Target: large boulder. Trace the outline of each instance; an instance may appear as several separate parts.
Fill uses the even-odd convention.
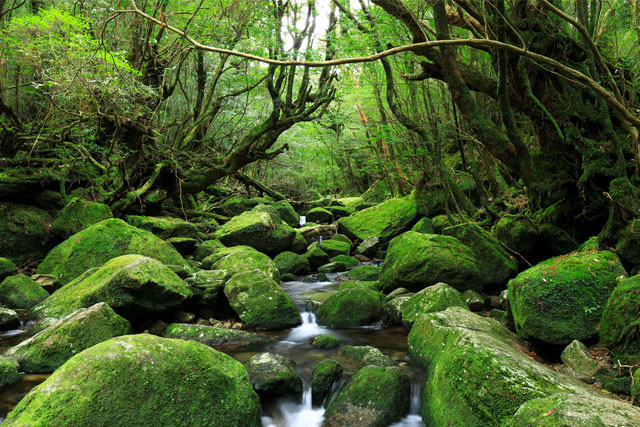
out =
[[[225,257],[236,253],[243,252],[257,252],[254,248],[244,245],[237,246],[227,247],[222,246],[211,251],[211,253],[204,258],[201,263],[201,267],[204,269],[211,269],[213,264],[219,260]]]
[[[345,362],[345,365],[349,365],[354,367],[354,370],[358,370],[365,366],[396,366],[396,363],[377,348],[370,346],[342,346],[337,354],[339,358]]]
[[[384,296],[378,292],[363,288],[349,288],[340,291],[328,298],[320,307],[318,311],[317,318],[318,323],[324,325],[334,328],[344,328],[370,324],[380,320],[384,312]]]
[[[224,286],[228,278],[228,272],[221,270],[200,270],[184,280],[191,290],[193,294],[190,304],[196,307],[213,309],[224,304],[224,297],[223,292]]]
[[[460,307],[464,309],[469,309],[461,293],[447,284],[439,283],[428,287],[413,295],[407,302],[402,305],[401,312],[402,322],[406,329],[410,329],[417,318],[424,314],[445,310],[449,307]]]
[[[399,367],[366,366],[361,369],[348,380],[338,395],[329,405],[325,413],[325,421],[323,425],[330,426],[350,426],[383,427],[401,419],[408,412],[410,400],[410,382],[407,372]]]
[[[450,236],[434,235],[425,234],[409,231],[397,237],[390,242],[385,261],[380,274],[380,284],[384,292],[388,293],[397,288],[403,287],[413,291],[417,291],[440,282],[444,282],[461,291],[468,289],[481,289],[484,282],[472,250],[455,238]]]
[[[196,341],[211,347],[244,346],[254,344],[264,344],[273,342],[273,339],[263,334],[253,333],[235,329],[227,329],[203,325],[174,323],[168,325],[163,332],[163,336],[170,338],[175,338]]]
[[[627,275],[617,256],[609,251],[588,251],[569,254],[550,259],[524,271],[508,283],[509,304],[512,312],[517,333],[525,339],[534,339],[552,344],[560,345],[567,344],[575,339],[582,341],[596,334],[596,329],[609,296],[615,287],[617,278]]]
[[[224,292],[231,306],[241,319],[248,327],[258,329],[280,329],[295,326],[301,324],[301,319],[299,311],[289,296],[268,274],[258,270],[235,274],[225,285]]]
[[[258,206],[251,210],[233,218],[222,226],[217,232],[217,236],[220,241],[227,246],[242,245],[251,246],[259,251],[272,256],[289,249],[295,239],[296,233],[294,229],[283,221],[271,207],[262,206]]]
[[[0,207],[0,250],[0,257],[7,258],[19,265],[30,262],[41,260],[53,246],[53,237],[50,231],[50,225],[53,219],[47,211],[33,206],[1,202]]]
[[[318,244],[313,244],[309,246],[308,251],[303,255],[309,262],[312,269],[316,269],[321,266],[326,264],[329,262],[329,258],[328,254],[321,249]]]
[[[394,237],[409,229],[415,221],[417,217],[417,204],[413,193],[403,198],[391,199],[372,207],[355,213],[347,217],[338,219],[338,229],[340,233],[345,234],[352,239],[356,239],[363,241],[369,237],[374,236],[384,243],[388,242]]]
[[[18,382],[20,378],[18,370],[18,364],[14,361],[4,356],[0,356],[0,388],[4,387],[4,386]]]
[[[6,277],[0,284],[0,305],[8,308],[17,309],[28,309],[49,297],[49,293],[36,282],[27,276],[19,273],[18,275]]]
[[[66,284],[79,276],[90,268],[99,267],[108,261],[119,256],[129,254],[137,254],[156,259],[166,265],[186,265],[185,259],[169,244],[149,232],[132,226],[119,219],[108,219],[95,224],[73,235],[50,251],[44,260],[35,271],[40,274],[48,274],[59,278],[61,283]]]
[[[618,352],[637,355],[640,351],[640,337],[638,333],[640,329],[640,274],[635,276],[619,280],[615,288],[608,299],[603,311],[600,322],[599,335],[601,343],[608,348]]]
[[[234,216],[242,214],[242,213],[251,209],[258,205],[260,201],[254,198],[254,199],[239,195],[236,195],[224,201],[222,205],[222,209],[226,214],[230,216]]]
[[[325,240],[320,244],[320,248],[331,258],[340,255],[350,255],[350,244],[346,242],[339,240],[329,239],[331,240]]]
[[[377,266],[369,265],[363,265],[354,268],[348,272],[341,276],[350,280],[363,281],[378,281],[382,268]]]
[[[173,271],[156,260],[140,255],[133,254],[120,256],[109,261],[100,268],[83,275],[61,288],[31,310],[40,318],[47,317],[59,318],[77,309],[89,307],[100,302],[105,302],[119,314],[128,319],[137,319],[150,315],[160,314],[179,307],[184,301],[192,296],[192,292],[187,286]]]
[[[301,255],[289,251],[285,251],[277,255],[273,260],[281,275],[289,274],[300,275],[308,274],[311,268],[308,259]]]
[[[518,263],[516,259],[508,253],[501,243],[490,234],[475,223],[465,223],[458,225],[445,228],[442,232],[442,234],[454,237],[470,248],[476,260],[481,275],[484,279],[484,285],[504,285],[512,277],[517,273]]]
[[[9,259],[0,257],[0,282],[6,277],[8,276],[15,275],[17,270],[17,266]]]
[[[281,200],[276,202],[271,205],[281,219],[291,227],[298,227],[300,224],[300,218],[291,205],[287,200]]]
[[[325,208],[320,207],[316,207],[309,210],[306,215],[306,220],[309,222],[321,224],[330,224],[333,220],[333,214]]]
[[[213,263],[211,269],[226,271],[228,276],[233,276],[239,273],[243,273],[248,271],[257,270],[265,274],[271,279],[277,282],[280,282],[280,274],[276,265],[268,256],[260,252],[254,251],[240,251],[226,256]]]
[[[527,259],[533,260],[536,256],[536,250],[538,239],[538,233],[533,221],[524,215],[505,215],[497,222],[493,229],[496,238],[502,242],[510,249],[515,251],[523,256]]]
[[[258,353],[250,358],[245,364],[248,373],[252,384],[257,393],[261,396],[279,397],[286,396],[300,396],[302,393],[303,383],[302,379],[296,370],[296,364],[293,360],[278,354],[272,353]]]
[[[331,359],[326,359],[317,364],[313,371],[311,380],[312,400],[313,404],[321,404],[329,393],[334,382],[340,378],[343,372],[342,366],[336,361]]]
[[[129,333],[131,328],[129,322],[117,314],[105,303],[100,303],[88,308],[78,309],[53,325],[7,351],[5,355],[18,361],[22,371],[29,372],[48,373],[52,372],[64,364],[69,358],[86,349],[111,338]]]
[[[92,347],[74,356],[46,380],[30,392],[7,417],[3,424],[10,426],[128,425],[133,426],[152,426],[180,424],[194,426],[260,426],[260,402],[250,383],[248,374],[242,364],[224,354],[199,343],[158,337],[143,334],[114,338]]]
[[[51,232],[57,237],[63,240],[95,223],[114,217],[109,206],[101,203],[92,202],[77,198],[73,198],[57,215],[51,226]]]
[[[437,427],[454,425],[475,426],[497,426],[509,421],[523,405],[536,399],[548,398],[558,393],[568,393],[575,400],[590,399],[597,395],[591,389],[567,376],[560,374],[537,362],[522,351],[526,344],[495,320],[479,316],[461,308],[453,307],[445,311],[428,314],[417,319],[409,335],[409,351],[413,359],[429,372],[422,394],[422,418],[426,425]],[[639,412],[630,405],[606,401],[611,405],[616,406],[634,422],[620,425],[636,425]],[[548,407],[547,411],[538,414],[543,417],[554,408]],[[516,423],[512,425],[530,425],[526,423]],[[577,425],[573,424],[550,424],[555,425]]]
[[[195,224],[190,223],[178,218],[168,217],[156,217],[133,215],[129,215],[127,218],[127,222],[131,225],[140,229],[148,231],[164,240],[175,237],[192,238],[197,238],[198,230]]]

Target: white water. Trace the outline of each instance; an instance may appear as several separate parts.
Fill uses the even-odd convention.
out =
[[[306,386],[302,398],[302,402],[296,402],[289,400],[283,400],[278,407],[282,412],[274,417],[263,416],[262,419],[263,426],[268,427],[320,427],[324,419],[324,414],[325,410],[321,407],[314,409],[312,405],[312,392],[310,386]]]
[[[300,343],[304,343],[316,336],[322,334],[330,334],[331,331],[322,327],[317,324],[315,314],[310,312],[301,312],[302,323],[301,325],[291,330],[287,336],[286,341]]]
[[[299,223],[301,227],[306,223],[306,216],[300,216],[299,219]]]

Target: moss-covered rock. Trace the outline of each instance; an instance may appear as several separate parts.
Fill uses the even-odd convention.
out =
[[[457,289],[463,291],[467,289],[481,289],[484,282],[472,251],[457,239],[451,236],[431,235],[409,231],[394,239],[390,242],[385,261],[380,274],[381,289],[387,293],[399,287],[404,287],[412,291],[417,291],[440,282],[444,282]]]
[[[362,289],[374,291],[379,292],[379,282],[375,281],[363,281],[347,280],[349,281],[340,282],[338,289],[340,291],[351,289]]]
[[[514,415],[503,424],[504,427],[519,427],[523,426],[532,427],[605,426],[629,426],[640,425],[640,411],[635,407],[627,403],[596,395],[577,395],[569,393],[557,393],[544,398],[534,399],[523,404]]]
[[[541,225],[540,224],[538,237],[543,248],[547,250],[554,255],[559,255],[569,253],[576,250],[578,246],[577,242],[565,231],[560,228],[548,223],[545,223]]]
[[[222,226],[216,233],[219,240],[227,246],[244,245],[250,246],[261,252],[272,256],[289,249],[295,238],[296,234],[295,230],[283,221],[272,208],[258,205],[251,210],[233,218]]]
[[[497,239],[503,242],[509,248],[517,252],[528,259],[536,258],[535,253],[538,237],[538,232],[532,220],[523,215],[505,215],[495,225],[493,231]]]
[[[326,264],[329,262],[329,258],[328,254],[321,249],[318,245],[313,245],[313,244],[309,246],[308,251],[303,255],[309,262],[312,269],[316,269],[321,266]]]
[[[201,270],[184,280],[193,294],[190,303],[195,307],[216,309],[224,300],[223,292],[224,286],[229,276],[228,272],[221,270]]]
[[[335,240],[331,239],[329,240],[325,240],[320,244],[320,248],[331,258],[340,255],[344,255],[348,256],[350,253],[350,244],[340,240]]]
[[[239,215],[246,211],[250,210],[256,206],[261,202],[254,198],[254,199],[243,196],[236,195],[224,201],[221,207],[224,213],[229,216],[234,216]]]
[[[525,402],[563,392],[570,393],[577,398],[594,393],[590,389],[567,376],[562,375],[533,360],[521,351],[525,344],[515,335],[495,320],[479,316],[459,307],[453,307],[443,311],[424,315],[417,319],[409,335],[409,352],[413,359],[429,372],[422,394],[422,418],[426,425],[435,426],[463,425],[468,426],[498,426],[514,415]]]
[[[202,261],[217,250],[225,247],[225,245],[217,239],[209,239],[211,240],[206,240],[201,243],[197,245],[196,249],[193,255],[194,260],[198,261]]]
[[[131,328],[128,321],[115,313],[111,307],[104,303],[99,303],[87,308],[79,309],[64,317],[60,321],[8,350],[6,356],[17,360],[22,370],[26,372],[49,373],[57,369],[73,356],[86,349],[111,338],[129,333]]]
[[[12,275],[15,275],[17,271],[17,268],[15,264],[9,259],[0,257],[0,282],[5,278]]]
[[[339,262],[331,262],[322,266],[317,269],[318,273],[326,273],[324,274],[330,273],[343,272],[347,270],[347,268],[343,263]]]
[[[276,202],[271,205],[281,219],[291,227],[298,227],[300,224],[300,220],[299,216],[295,211],[288,201],[284,200],[279,200],[281,201]]]
[[[138,319],[145,316],[160,314],[178,307],[186,300],[192,296],[192,292],[187,286],[173,271],[156,260],[135,254],[114,258],[95,271],[89,271],[63,287],[30,310],[39,317],[49,317],[60,318],[80,308],[86,308],[104,301],[119,314],[128,319]]]
[[[325,208],[325,209],[330,212],[333,216],[334,219],[338,219],[340,218],[347,217],[357,211],[353,208],[342,206],[329,206]]]
[[[381,243],[379,238],[375,236],[371,236],[363,240],[358,246],[356,250],[356,255],[363,255],[370,258],[374,257],[380,249]]]
[[[272,338],[263,334],[253,333],[235,329],[226,329],[217,327],[202,325],[178,323],[172,323],[167,326],[162,335],[167,338],[173,338],[196,341],[211,347],[242,346],[257,344],[266,344],[274,341]]]
[[[330,224],[334,220],[333,215],[330,211],[321,207],[317,207],[312,209],[307,212],[306,217],[307,221],[319,224]]]
[[[475,223],[465,223],[443,229],[442,234],[455,237],[469,248],[476,260],[481,276],[484,280],[484,285],[504,285],[507,281],[517,273],[518,264],[517,260],[506,251],[500,242],[489,233],[481,228]]]
[[[231,306],[241,319],[248,327],[258,329],[280,329],[298,325],[301,323],[300,313],[291,299],[281,287],[266,273],[256,270],[235,274],[225,285],[224,292]]]
[[[18,382],[20,378],[18,370],[18,364],[14,361],[4,356],[0,356],[0,388],[6,385],[9,385]]]
[[[302,393],[303,382],[301,377],[296,371],[296,364],[293,360],[278,354],[272,353],[258,353],[250,358],[245,364],[248,373],[252,384],[257,393],[261,396],[279,397],[286,396],[300,396]]]
[[[340,263],[344,265],[347,269],[351,269],[359,265],[360,261],[356,258],[345,255],[338,255],[330,259],[330,262],[335,263]]]
[[[391,324],[403,325],[402,316],[402,310],[404,306],[411,298],[415,294],[409,293],[397,297],[387,301],[385,305],[384,312],[388,319]]]
[[[600,368],[600,366],[598,362],[590,357],[589,352],[585,345],[578,340],[574,340],[562,351],[561,358],[562,362],[568,367],[579,373],[582,377],[593,377]]]
[[[282,275],[286,274],[301,275],[308,274],[311,269],[308,259],[301,255],[296,254],[292,252],[286,251],[277,255],[273,260],[277,268]]]
[[[222,270],[227,272],[230,277],[240,273],[254,270],[258,270],[263,273],[276,282],[280,282],[280,275],[275,263],[266,255],[260,252],[254,251],[240,251],[221,258],[211,265],[211,269],[216,270]]]
[[[171,237],[165,240],[170,244],[183,256],[190,255],[194,253],[197,247],[198,242],[197,239],[185,237]]]
[[[338,347],[342,342],[339,338],[332,335],[326,334],[322,334],[313,338],[311,342],[311,346],[318,349],[328,349]]]
[[[0,331],[4,331],[12,329],[16,329],[20,327],[20,321],[18,315],[15,311],[6,308],[0,307]]]
[[[342,366],[334,360],[326,359],[317,364],[313,371],[311,380],[312,400],[313,403],[318,405],[322,403],[330,391],[333,384],[335,382],[340,378],[343,372]]]
[[[432,224],[432,220],[429,218],[423,217],[412,227],[410,231],[413,231],[425,234],[434,234],[435,232],[431,224]]]
[[[296,231],[296,234],[293,242],[289,250],[294,253],[299,254],[304,254],[307,250],[307,241],[305,237],[299,232]]]
[[[626,368],[621,368],[615,367],[612,369],[602,369],[597,372],[594,377],[600,388],[612,393],[628,395],[631,395],[632,382],[633,380],[628,369]]]
[[[450,307],[460,307],[464,309],[469,309],[461,293],[447,284],[439,283],[426,288],[413,295],[402,307],[401,311],[402,315],[402,322],[406,329],[410,329],[418,317],[425,314],[445,310]]]
[[[508,283],[509,304],[518,334],[526,339],[533,338],[547,343],[560,345],[567,344],[575,339],[584,340],[594,335],[605,305],[609,296],[615,287],[617,278],[627,275],[617,256],[609,251],[590,251],[565,255],[547,260],[521,273]]]
[[[1,202],[0,207],[0,252],[0,257],[7,258],[19,265],[43,259],[54,244],[53,236],[49,229],[53,219],[47,211],[33,206],[14,203],[7,203]]]
[[[214,250],[207,256],[202,260],[201,267],[204,269],[211,269],[213,264],[225,257],[234,254],[241,252],[257,252],[254,248],[244,245],[237,246],[227,247],[223,246]]]
[[[260,402],[250,383],[248,374],[242,365],[228,356],[199,343],[157,337],[143,334],[114,338],[87,349],[72,358],[40,385],[36,387],[17,405],[4,422],[9,426],[129,425],[144,426],[173,425],[177,423],[193,426],[260,426]]]
[[[185,259],[170,245],[148,231],[138,229],[118,219],[109,219],[93,225],[75,234],[51,250],[44,260],[35,271],[40,274],[49,274],[59,278],[61,283],[66,284],[79,276],[89,268],[99,267],[108,261],[119,256],[129,254],[137,254],[153,258],[166,265],[186,265]]]
[[[457,224],[461,223],[460,218],[455,215],[451,215],[441,214],[431,218],[431,226],[435,233],[441,233],[445,228],[453,226]]]
[[[408,412],[410,399],[410,383],[408,375],[401,367],[366,366],[360,370],[348,380],[336,398],[329,405],[325,413],[325,424],[333,426],[354,426],[381,427],[386,426],[400,419]]]
[[[344,328],[370,324],[380,320],[384,311],[384,296],[377,292],[365,289],[352,288],[340,291],[328,298],[320,307],[317,315],[318,323],[324,325],[334,328]]]
[[[73,198],[57,215],[51,226],[51,232],[57,237],[63,240],[95,223],[114,217],[109,206],[104,204],[88,201],[78,198]]]
[[[6,277],[0,284],[0,305],[8,308],[17,309],[28,309],[32,307],[45,299],[49,296],[48,292],[42,288],[39,284],[27,276],[19,273],[18,275]]]
[[[384,354],[377,348],[370,346],[342,346],[338,352],[338,356],[352,365],[356,364],[355,371],[365,366],[395,366],[396,364],[393,360]]]
[[[339,232],[345,234],[352,239],[356,239],[363,241],[367,238],[373,236],[378,237],[382,243],[388,242],[394,237],[409,229],[414,222],[417,216],[417,205],[414,193],[403,198],[391,199],[373,207],[357,212],[347,217],[342,218],[338,220],[338,228]]]
[[[359,281],[378,281],[382,268],[378,266],[367,265],[363,265],[354,268],[342,276],[348,279]]]
[[[640,350],[640,274],[629,278],[619,280],[617,285],[609,297],[602,313],[602,317],[600,321],[599,336],[602,344],[617,352],[632,354],[637,354]]]
[[[463,292],[462,295],[463,298],[468,307],[473,311],[479,311],[485,308],[485,301],[482,295],[476,291],[470,289]]]

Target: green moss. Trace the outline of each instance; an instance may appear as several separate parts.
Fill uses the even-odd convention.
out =
[[[227,246],[244,245],[250,246],[261,252],[270,255],[275,255],[281,252],[289,249],[295,239],[296,233],[294,229],[282,221],[275,211],[269,207],[260,205],[249,211],[233,218],[222,226],[216,233],[219,240]]]
[[[602,344],[617,352],[637,355],[640,350],[640,275],[636,275],[632,277],[620,280],[608,299],[603,311],[600,323],[599,334],[600,340]]]
[[[64,364],[69,358],[86,349],[111,338],[129,333],[131,328],[129,322],[115,313],[109,306],[103,303],[99,303],[89,308],[77,310],[65,317],[55,324],[9,350],[6,355],[18,361],[22,370],[29,372],[48,373],[52,372]]]
[[[296,371],[296,364],[293,360],[277,354],[271,353],[260,353],[253,356],[245,363],[245,367],[250,376],[254,388],[260,396],[270,396],[274,397],[291,396],[300,396],[302,393],[303,382],[301,377]]]
[[[319,349],[326,349],[338,347],[341,343],[340,339],[334,336],[326,334],[322,334],[313,338],[311,342],[312,347]]]
[[[229,276],[233,276],[237,274],[253,270],[258,270],[263,273],[276,282],[280,282],[280,276],[275,263],[265,254],[255,251],[240,251],[226,256],[216,261],[210,269],[226,271]]]
[[[8,258],[4,258],[0,257],[0,282],[5,278],[8,276],[14,275],[16,273],[17,269],[16,265],[10,260]]]
[[[477,292],[473,290],[467,290],[462,293],[462,297],[469,308],[473,311],[479,311],[485,308],[485,301],[482,295]]]
[[[363,255],[370,258],[375,257],[380,250],[381,246],[380,238],[379,240],[376,236],[371,236],[362,241],[358,246],[356,250],[356,255]]]
[[[3,331],[13,329],[18,329],[20,326],[20,321],[18,315],[15,311],[6,308],[0,307],[0,331]]]
[[[359,265],[360,261],[356,258],[345,255],[339,255],[330,259],[330,262],[344,264],[347,269],[351,269]]]
[[[4,386],[12,384],[18,382],[20,379],[17,363],[3,356],[0,356],[0,388]]]
[[[40,317],[52,317],[59,318],[77,309],[89,307],[100,302],[105,302],[117,312],[127,318],[138,318],[152,314],[160,314],[170,309],[178,307],[193,294],[186,285],[173,271],[156,260],[139,255],[132,254],[114,258],[95,271],[90,271],[60,289],[36,306],[30,311]]]
[[[338,356],[349,362],[352,366],[355,362],[356,366],[354,370],[358,370],[364,366],[368,366],[372,365],[377,366],[396,366],[395,362],[390,358],[382,353],[379,349],[371,346],[342,346],[338,352]]]
[[[113,218],[113,215],[109,206],[104,204],[91,202],[78,198],[73,198],[58,214],[51,226],[51,232],[62,239],[66,239],[72,235],[88,227],[103,220]]]
[[[258,329],[280,329],[297,325],[301,323],[300,314],[297,308],[291,299],[281,287],[266,274],[257,270],[253,270],[243,273],[235,274],[225,285],[224,292],[231,306],[241,319],[248,327]]]
[[[326,252],[325,252],[318,246],[310,245],[308,251],[303,255],[309,262],[312,268],[312,269],[316,269],[321,266],[329,262],[329,257]]]
[[[413,231],[425,234],[434,234],[435,232],[431,224],[432,220],[429,218],[423,217],[412,227],[410,231]]]
[[[234,345],[239,345],[264,344],[273,342],[273,339],[263,334],[253,333],[235,329],[227,329],[210,326],[190,324],[173,323],[168,325],[165,329],[163,335],[168,338],[175,338],[196,341],[211,347],[222,347]]]
[[[379,283],[376,281],[365,281],[347,280],[349,281],[340,282],[338,290],[342,291],[350,289],[362,289],[374,291],[379,292]]]
[[[377,266],[365,265],[356,267],[342,276],[351,280],[362,281],[377,281],[381,272],[382,268]]]
[[[350,253],[350,244],[346,242],[339,240],[335,240],[331,239],[329,240],[325,240],[320,244],[320,248],[331,258],[339,255],[343,255],[348,256]]]
[[[619,235],[619,237],[615,247],[616,252],[623,261],[627,263],[635,269],[637,269],[640,265],[640,220],[637,219],[630,222],[624,230]]]
[[[383,242],[387,242],[396,236],[410,228],[417,216],[417,204],[413,192],[411,195],[403,198],[387,200],[379,205],[357,212],[347,217],[338,220],[338,226],[339,232],[345,234],[352,239],[357,239],[362,241],[371,236],[376,236]]]
[[[307,211],[306,218],[309,222],[321,224],[330,224],[333,220],[333,214],[329,211],[321,207],[317,207]]]
[[[386,426],[400,419],[409,410],[410,392],[410,383],[408,375],[403,369],[396,367],[365,366],[349,379],[334,401],[330,403],[325,413],[325,424],[332,425],[351,426],[355,425],[364,426]]]
[[[255,199],[251,199],[244,196],[233,196],[225,201],[222,205],[222,208],[226,215],[233,216],[239,215],[242,213],[251,209],[259,204],[259,201]]]
[[[36,426],[101,425],[127,425],[146,426],[173,425],[177,422],[192,426],[260,426],[260,402],[250,383],[248,374],[242,365],[228,356],[199,343],[162,338],[144,334],[114,338],[87,349],[72,358],[41,384],[33,389],[8,416],[4,423],[9,426],[23,425]]]
[[[101,266],[106,262],[116,257],[127,254],[138,254],[153,258],[167,265],[185,265],[185,261],[179,253],[170,245],[149,232],[135,228],[118,219],[109,219],[93,225],[75,234],[49,252],[45,259],[38,267],[36,272],[40,274],[48,274],[58,277],[61,283],[66,284],[82,274],[87,269]]]
[[[342,366],[334,360],[328,359],[322,361],[314,368],[311,381],[312,397],[312,402],[315,404],[321,404],[330,391],[333,383],[339,379],[343,372]]]
[[[349,244],[350,246],[353,243],[349,237],[343,234],[336,233],[338,234],[334,234],[331,238],[331,240],[341,241]]]
[[[299,215],[295,211],[288,201],[282,200],[271,204],[272,208],[276,211],[280,218],[291,227],[298,227],[300,220]]]
[[[380,274],[381,287],[385,292],[389,292],[399,287],[404,287],[412,291],[417,291],[440,282],[446,283],[459,290],[474,289],[481,289],[483,280],[472,252],[469,248],[454,237],[437,235],[430,235],[409,231],[394,239],[390,242],[385,261]]]
[[[301,255],[286,251],[279,254],[273,260],[280,273],[285,274],[303,275],[309,273],[311,268],[308,259]]]
[[[410,329],[418,317],[425,314],[445,310],[450,307],[456,306],[465,309],[469,309],[461,293],[447,284],[439,283],[428,287],[415,294],[403,305],[401,310],[402,316],[402,322],[406,329]]]
[[[0,257],[5,257],[19,265],[44,258],[48,251],[53,245],[53,241],[49,226],[53,220],[51,216],[45,210],[31,206],[12,203],[0,203],[0,247]]]
[[[257,252],[254,248],[245,245],[226,247],[224,245],[215,249],[207,256],[202,260],[202,269],[211,269],[212,265],[221,259],[229,255],[238,253],[243,252]]]
[[[432,218],[431,223],[432,228],[434,229],[435,233],[441,233],[444,228],[450,227],[463,222],[462,218],[461,218],[456,215],[447,215],[441,214],[443,215],[438,215]]]
[[[568,367],[579,373],[585,377],[593,377],[600,368],[600,366],[598,362],[590,357],[588,350],[585,345],[580,342],[581,341],[574,340],[562,351],[561,358],[562,362]]]
[[[201,244],[197,245],[196,251],[194,253],[194,259],[197,261],[202,261],[217,250],[225,247],[225,245],[217,239],[211,239],[209,240],[204,240]]]
[[[353,208],[341,206],[329,206],[325,208],[325,209],[330,212],[333,216],[333,218],[337,219],[345,217],[347,217],[357,211]]]
[[[293,242],[290,248],[290,251],[295,253],[298,254],[303,254],[306,252],[307,248],[307,241],[306,239],[301,233],[296,231],[296,234]]]
[[[496,237],[511,249],[521,254],[526,258],[531,257],[534,253],[537,241],[537,237],[538,233],[532,220],[522,215],[505,215],[497,222],[493,230]]]
[[[384,300],[384,296],[377,292],[365,289],[352,288],[338,292],[326,300],[320,307],[317,315],[318,323],[334,328],[343,328],[370,324],[380,320],[383,314]]]
[[[28,309],[42,301],[49,296],[48,292],[42,288],[39,284],[23,274],[6,277],[0,284],[0,304],[6,307],[16,309]]]
[[[347,270],[347,268],[343,263],[339,262],[331,262],[322,266],[317,269],[318,273],[328,273],[343,272]]]
[[[609,296],[616,285],[616,278],[627,275],[617,256],[609,251],[588,251],[561,256],[547,260],[521,273],[508,284],[509,301],[518,334],[524,338],[532,338],[553,344],[567,344],[575,339],[584,340],[594,335],[605,305]]]
[[[223,292],[224,286],[229,276],[226,271],[218,270],[201,270],[185,280],[193,294],[190,303],[198,307],[205,307],[215,309],[224,301]]]
[[[155,217],[145,216],[129,215],[127,218],[127,222],[133,226],[150,232],[164,240],[173,237],[181,237],[194,238],[197,236],[198,230],[195,225],[178,218],[166,217]]]

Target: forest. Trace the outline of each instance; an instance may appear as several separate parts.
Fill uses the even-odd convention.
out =
[[[640,1],[625,0],[0,0],[0,423],[9,426],[385,426],[640,426]]]

